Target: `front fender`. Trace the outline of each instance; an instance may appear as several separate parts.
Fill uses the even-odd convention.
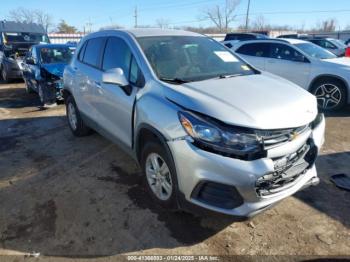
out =
[[[134,138],[135,140],[139,132],[143,125],[147,125],[150,126],[159,132],[164,138],[167,141],[183,137],[187,135],[185,131],[182,127],[179,121],[178,115],[179,107],[162,96],[154,94],[148,93],[149,94],[144,94],[141,98],[137,100],[135,107],[135,118],[134,120],[135,126]]]

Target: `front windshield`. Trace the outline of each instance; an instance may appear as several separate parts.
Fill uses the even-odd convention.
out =
[[[58,47],[54,48],[41,48],[40,53],[40,57],[42,65],[43,64],[65,63],[69,63],[72,57],[72,49],[71,51],[69,47]]]
[[[158,78],[164,80],[199,81],[212,78],[254,74],[253,69],[234,55],[219,43],[212,39],[206,37],[192,36],[156,36],[154,37],[141,37],[137,39],[141,47]]]
[[[42,42],[47,43],[49,42],[48,39],[47,35],[43,34],[27,33],[4,33],[4,36],[5,42],[10,44],[13,43],[27,43],[25,42],[34,43],[38,43]]]
[[[298,43],[300,44],[295,44],[295,46],[302,50],[305,53],[312,57],[320,59],[330,59],[338,57],[336,56],[330,52],[312,43]]]

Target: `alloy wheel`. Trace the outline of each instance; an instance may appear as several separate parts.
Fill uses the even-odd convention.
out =
[[[342,93],[339,87],[335,85],[331,84],[323,84],[321,85],[315,89],[314,94],[316,96],[319,107],[327,110],[332,109],[338,106],[342,99]]]
[[[69,123],[72,129],[75,130],[77,129],[77,123],[78,123],[76,111],[75,106],[71,103],[69,103],[67,108],[67,112]]]
[[[161,156],[155,153],[150,153],[146,160],[145,171],[147,178],[148,183],[151,189],[157,198],[163,201],[167,200],[171,197],[173,189],[173,184],[169,168],[168,166]]]

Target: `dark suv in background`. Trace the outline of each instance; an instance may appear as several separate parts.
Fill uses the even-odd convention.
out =
[[[2,79],[6,82],[12,79],[18,79],[22,78],[22,63],[24,58],[26,54],[29,50],[31,46],[41,43],[49,43],[49,39],[43,26],[33,23],[21,23],[9,21],[0,21],[0,70]]]
[[[270,38],[266,35],[257,33],[229,33],[227,34],[226,34],[223,44],[229,48],[232,48],[234,44],[241,41],[258,40],[264,39],[268,39]]]

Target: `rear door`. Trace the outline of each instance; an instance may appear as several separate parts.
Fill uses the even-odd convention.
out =
[[[265,66],[266,60],[269,54],[269,44],[267,43],[248,43],[241,45],[235,52],[237,53],[251,64],[257,68],[263,70],[265,70]]]
[[[131,149],[132,137],[132,128],[133,106],[138,88],[143,86],[144,82],[144,79],[134,56],[128,45],[122,38],[116,37],[110,37],[107,41],[104,53],[102,67],[103,71],[117,68],[121,68],[129,81],[129,83],[132,87],[131,93],[129,93],[123,88],[115,84],[103,83],[96,89],[96,97],[97,101],[96,106],[96,110],[98,118],[98,123],[115,138],[125,146]]]
[[[102,76],[102,71],[101,67],[102,59],[102,54],[104,47],[106,39],[105,37],[99,37],[97,38],[89,39],[84,45],[79,52],[78,57],[78,61],[75,68],[74,67],[76,78],[76,92],[74,95],[76,102],[81,113],[83,113],[85,117],[87,117],[95,122],[98,121],[96,113],[96,96],[95,98],[96,90],[101,86]]]
[[[291,81],[304,88],[306,88],[309,81],[311,64],[299,51],[292,47],[283,43],[270,43],[270,53],[269,57],[266,62],[265,67],[266,71],[287,79]]]

